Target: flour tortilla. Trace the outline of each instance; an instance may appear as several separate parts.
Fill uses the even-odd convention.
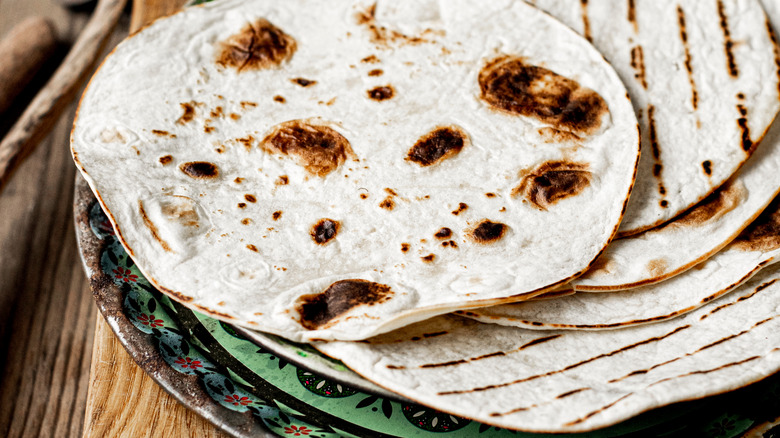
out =
[[[315,344],[324,353],[340,359],[357,373],[378,384],[422,404],[448,413],[507,428],[533,432],[581,432],[611,425],[653,408],[732,390],[764,378],[780,369],[780,264],[762,271],[736,291],[681,317],[659,323],[609,331],[534,331],[477,322],[451,315],[438,317],[361,343],[339,342]]]
[[[484,308],[459,313],[483,322],[540,330],[554,329],[607,330],[667,320],[696,309],[715,299],[732,291],[762,269],[777,262],[780,255],[780,198],[776,198],[767,210],[734,241],[712,257],[689,271],[661,283],[612,294],[579,293],[566,296],[559,291],[560,298]]]
[[[769,131],[761,146],[735,176],[705,201],[677,219],[661,227],[636,235],[616,240],[611,243],[589,271],[570,284],[576,291],[599,292],[622,291],[626,289],[658,283],[688,270],[714,254],[732,240],[765,209],[780,189],[780,124],[776,123]]]
[[[590,38],[593,43],[613,65],[628,88],[641,125],[643,152],[635,189],[620,229],[620,236],[635,234],[668,221],[701,201],[727,180],[746,160],[763,136],[778,111],[778,52],[765,14],[758,0],[720,1],[683,0],[629,1],[594,0],[579,2],[555,0],[535,0],[534,4]],[[770,17],[776,28],[780,20],[776,6],[768,1]],[[685,32],[685,43],[681,29],[681,14]]]
[[[92,80],[83,97],[72,137],[73,157],[111,219],[123,244],[151,283],[186,305],[227,321],[299,341],[318,339],[359,339],[448,311],[529,298],[584,272],[617,230],[636,171],[639,141],[635,116],[619,77],[596,50],[570,29],[523,2],[421,1],[334,1],[326,3],[226,0],[194,8],[158,22],[119,45]],[[512,100],[491,100],[493,79],[506,68],[525,69],[543,79],[530,85],[545,88],[545,80],[571,91],[571,104],[592,116],[583,121],[541,112],[538,118],[515,114]],[[558,193],[533,185],[557,175],[574,193]],[[326,139],[331,148],[301,148],[308,138]],[[450,146],[462,141],[438,156],[419,152],[439,152],[437,139]],[[277,41],[274,50],[257,50],[258,41]]]

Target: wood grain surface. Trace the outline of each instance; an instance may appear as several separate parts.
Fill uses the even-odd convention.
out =
[[[0,437],[63,437],[96,436],[213,437],[224,436],[206,421],[188,411],[160,388],[135,365],[98,316],[78,254],[74,233],[72,204],[75,169],[69,153],[69,136],[76,105],[71,103],[51,132],[28,159],[19,168],[0,196]],[[0,38],[28,16],[44,15],[53,22],[61,44],[44,70],[0,118],[0,136],[4,135],[54,70],[89,19],[89,12],[71,12],[51,0],[0,0]],[[127,34],[128,22],[125,18],[110,46]],[[90,359],[95,372],[90,380]],[[87,401],[89,387],[94,398]],[[85,421],[87,405],[91,411]]]

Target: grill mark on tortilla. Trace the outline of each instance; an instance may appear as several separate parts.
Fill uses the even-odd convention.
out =
[[[775,57],[776,74],[778,82],[777,89],[780,94],[780,46],[777,39],[776,34],[768,18],[767,17],[765,24],[768,34],[773,46],[773,50]]]
[[[556,399],[560,399],[565,398],[578,393],[581,392],[586,391],[592,389],[588,387],[582,387],[584,388],[580,388],[563,393],[555,397]]]
[[[210,179],[218,177],[219,171],[215,164],[208,162],[197,161],[195,162],[187,162],[180,165],[179,168],[183,173],[192,178],[197,179]]]
[[[702,168],[704,172],[708,177],[711,176],[712,172],[712,163],[710,160],[706,160],[702,162]]]
[[[741,131],[741,142],[742,148],[745,152],[749,152],[753,148],[753,143],[750,137],[750,131],[747,122],[747,108],[741,103],[737,103],[737,109],[740,115],[741,116],[737,119],[737,123]]]
[[[609,111],[607,104],[600,95],[593,90],[582,86],[577,82],[545,68],[526,64],[522,57],[504,55],[487,62],[480,72],[478,78],[482,100],[495,109],[515,115],[534,118],[559,130],[568,131],[580,136],[592,134],[598,130]]]
[[[663,335],[647,339],[631,344],[610,352],[601,354],[578,362],[560,369],[541,374],[534,375],[508,382],[497,384],[478,387],[462,390],[455,390],[440,392],[436,394],[441,396],[463,394],[473,392],[478,392],[506,387],[564,372],[606,357],[612,356],[652,342],[657,342],[674,335],[692,326],[689,325],[683,325]]]
[[[261,148],[270,154],[278,154],[290,156],[310,174],[324,177],[342,165],[348,157],[355,157],[348,140],[336,131],[326,126],[314,124],[303,120],[293,120],[276,125],[260,144]]]
[[[665,208],[668,204],[665,199],[666,191],[663,181],[662,174],[663,166],[661,158],[660,148],[658,142],[655,120],[654,116],[655,108],[652,104],[648,106],[647,112],[648,124],[648,136],[651,146],[652,155],[655,163],[653,167],[653,175],[656,179],[658,184],[658,190],[661,197],[661,206]]]
[[[317,84],[317,80],[311,80],[299,77],[299,78],[290,79],[292,80],[290,81],[300,86],[305,88]]]
[[[202,311],[206,313],[209,313],[215,316],[221,317],[227,319],[234,319],[234,317],[229,314],[219,312],[214,310],[207,307],[196,304],[193,306],[195,307]]]
[[[452,211],[452,214],[457,216],[458,215],[464,211],[468,209],[468,205],[464,203],[459,203],[458,207],[456,210]]]
[[[216,60],[220,66],[235,68],[239,73],[245,70],[252,69],[256,70],[269,68],[277,66],[290,60],[297,48],[296,40],[265,19],[261,18],[256,21],[247,25],[238,33],[233,35],[220,44],[220,50]]]
[[[451,158],[459,154],[462,149],[466,144],[468,138],[465,133],[460,127],[454,126],[446,126],[444,127],[439,127],[419,138],[408,152],[406,159],[419,165],[425,167],[442,162],[443,160]]]
[[[562,335],[558,334],[549,336],[538,338],[526,343],[515,349],[504,351],[498,351],[473,357],[453,361],[434,363],[419,365],[418,368],[438,368],[464,364],[469,362],[473,362],[494,357],[505,356],[509,354],[513,354],[521,351],[533,346],[561,337]],[[400,365],[387,365],[388,368],[393,369],[406,369],[406,366]],[[444,332],[440,334],[447,334]]]
[[[195,108],[196,102],[193,101],[185,103],[181,103],[180,105],[183,111],[183,113],[177,121],[176,123],[183,125],[193,120],[196,114]]]
[[[368,306],[383,303],[392,298],[394,293],[389,286],[360,279],[351,279],[334,282],[324,291],[317,294],[307,295],[299,297],[296,309],[300,317],[300,323],[305,328],[311,330],[327,327],[328,323],[356,307],[364,305]]]
[[[320,220],[310,229],[310,234],[313,240],[319,245],[325,245],[335,238],[339,231],[340,226],[340,222],[325,218]]]
[[[587,420],[593,416],[606,410],[612,407],[618,403],[629,397],[635,393],[629,393],[616,400],[611,403],[600,408],[585,415],[585,416],[571,422],[564,424],[567,426],[573,426],[583,422]]]
[[[490,413],[489,415],[492,417],[497,417],[509,415],[519,412],[527,411],[536,408],[545,403],[538,403],[528,406],[520,407],[507,411]],[[560,394],[554,398],[559,399],[565,398],[578,393],[592,389],[588,387],[583,387]]]
[[[638,45],[631,48],[631,65],[635,72],[634,77],[641,85],[644,89],[648,89],[648,84],[646,78],[646,71],[644,61],[643,50],[642,46]]]
[[[487,219],[483,219],[479,224],[466,234],[475,242],[481,244],[486,244],[495,242],[501,239],[505,234],[509,227],[503,223],[491,221]]]
[[[740,297],[736,301],[729,303],[724,304],[717,307],[701,317],[700,316],[700,320],[704,320],[711,315],[723,309],[740,302],[751,298],[760,292],[767,287],[775,283],[779,279],[773,279],[758,286],[751,294]]]
[[[678,15],[679,33],[684,49],[685,57],[684,65],[688,74],[691,90],[691,101],[694,111],[698,109],[698,96],[697,89],[693,72],[692,61],[686,28],[685,13],[681,6],[678,5],[677,10]]]
[[[591,29],[587,11],[588,4],[588,0],[580,0],[582,21],[583,21],[583,36],[590,42],[592,42]]]
[[[638,33],[638,23],[636,17],[635,0],[628,0],[628,7],[627,18],[629,22],[633,27],[635,33]]]
[[[367,94],[370,99],[377,101],[382,101],[390,99],[394,97],[395,93],[394,89],[390,84],[385,86],[379,86],[367,91]]]
[[[172,162],[173,158],[171,155],[166,155],[159,158],[159,162],[164,166],[169,164]]]
[[[160,237],[159,232],[156,226],[149,218],[144,208],[143,202],[140,199],[138,202],[138,209],[144,224],[149,230],[152,236],[161,246],[166,252],[173,252],[169,245],[165,240]]]
[[[586,163],[579,163],[563,161],[546,161],[530,171],[524,171],[525,175],[518,186],[512,190],[511,196],[515,197],[522,194],[525,200],[529,202],[539,210],[545,211],[552,205],[564,199],[578,195],[590,185],[591,173],[587,170],[590,166]]]
[[[728,23],[728,17],[726,14],[724,5],[722,0],[718,0],[717,7],[720,20],[719,22],[724,38],[724,46],[727,63],[727,67],[729,74],[732,78],[737,78],[739,75],[739,70],[734,57],[733,50],[734,43],[732,39]]]

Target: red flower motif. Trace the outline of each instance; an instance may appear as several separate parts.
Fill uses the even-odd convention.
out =
[[[184,358],[178,357],[175,363],[181,365],[183,369],[190,368],[194,370],[203,366],[199,360],[194,360],[189,357]]]
[[[293,436],[299,436],[303,435],[307,436],[311,432],[313,432],[313,430],[309,429],[305,426],[298,427],[294,425],[289,426],[291,427],[284,427],[284,430],[286,434],[293,434]]]
[[[247,396],[239,397],[239,395],[234,394],[232,395],[227,395],[224,401],[228,403],[232,403],[235,407],[240,405],[245,406],[251,404],[252,402]]]
[[[151,327],[151,328],[162,327],[164,324],[163,320],[159,319],[156,319],[154,315],[147,315],[143,312],[137,319],[144,325]]]
[[[115,273],[115,278],[123,280],[125,282],[137,282],[138,276],[131,273],[131,270],[124,268],[120,266],[112,271]]]

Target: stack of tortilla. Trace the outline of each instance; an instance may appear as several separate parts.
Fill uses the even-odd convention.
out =
[[[115,227],[118,237],[145,276],[160,290],[188,306],[231,323],[314,345],[380,386],[437,409],[506,428],[544,432],[575,432],[606,426],[653,407],[736,388],[780,370],[780,270],[771,266],[780,251],[780,152],[780,126],[772,124],[780,107],[780,48],[773,29],[780,28],[780,6],[755,0],[611,1],[335,0],[313,4],[304,0],[217,0],[159,21],[120,44],[97,71],[82,99],[72,135],[72,156]]]

